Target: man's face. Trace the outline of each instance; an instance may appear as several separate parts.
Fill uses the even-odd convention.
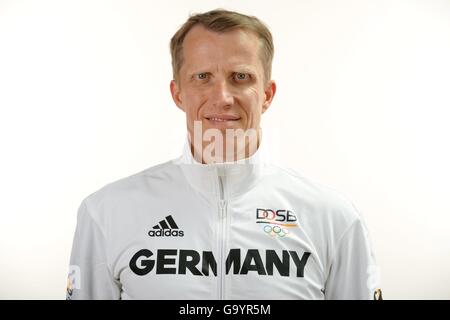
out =
[[[186,113],[188,130],[192,137],[194,125],[194,121],[201,121],[203,131],[212,128],[220,129],[225,135],[225,129],[259,129],[261,116],[268,108],[275,93],[276,87],[274,81],[268,81],[264,84],[264,69],[259,55],[260,42],[255,34],[238,29],[223,33],[218,33],[205,29],[201,24],[192,28],[185,37],[183,44],[183,63],[180,69],[177,82],[172,81],[170,85],[172,96],[177,106]]]

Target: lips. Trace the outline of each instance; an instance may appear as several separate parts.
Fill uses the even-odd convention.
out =
[[[230,114],[213,114],[205,116],[206,119],[215,122],[220,122],[237,121],[241,119],[239,116]]]

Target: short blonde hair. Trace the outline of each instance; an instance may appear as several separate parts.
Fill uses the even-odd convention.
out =
[[[253,16],[248,16],[237,12],[220,9],[216,9],[203,13],[191,15],[188,19],[172,37],[170,43],[170,47],[172,62],[173,79],[177,82],[179,72],[183,62],[183,41],[188,32],[196,25],[199,24],[209,30],[221,33],[236,29],[240,29],[252,32],[257,35],[261,43],[260,57],[264,70],[265,82],[269,81],[271,77],[272,62],[274,53],[273,39],[271,33],[266,25],[257,18]]]

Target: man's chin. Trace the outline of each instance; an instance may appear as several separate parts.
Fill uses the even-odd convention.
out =
[[[244,130],[244,126],[242,124],[241,120],[216,121],[207,120],[203,121],[203,131],[205,131],[209,129],[223,131],[221,132],[225,133],[226,129],[237,130],[239,129]]]
[[[194,129],[191,135],[191,142],[196,154],[201,155],[201,158],[197,159],[198,162],[208,163],[217,162],[224,162],[235,161],[240,159],[247,158],[255,152],[258,147],[258,136],[259,131],[252,128],[248,129],[237,123],[234,125],[213,125],[199,121],[194,121]]]
[[[213,141],[217,139],[224,141],[228,140],[228,138],[233,139],[238,139],[246,137],[249,138],[258,138],[258,130],[253,128],[246,128],[242,120],[217,122],[211,123],[212,122],[206,119],[202,121],[194,121],[194,125],[191,134],[193,134],[195,138],[205,141]]]

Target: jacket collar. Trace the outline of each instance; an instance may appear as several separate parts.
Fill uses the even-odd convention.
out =
[[[187,136],[184,146],[182,156],[175,160],[175,164],[179,165],[183,174],[191,186],[199,192],[225,200],[236,197],[245,193],[256,185],[261,177],[263,168],[266,162],[264,145],[261,138],[258,149],[253,155],[248,158],[232,162],[209,164],[202,164],[196,161],[192,154],[189,139]]]

